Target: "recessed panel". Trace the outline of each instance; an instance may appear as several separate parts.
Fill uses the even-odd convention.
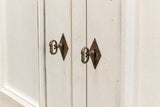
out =
[[[5,15],[6,13],[5,22],[6,30],[5,28],[6,35],[3,36],[6,36],[6,70],[5,72],[7,81],[6,82],[6,86],[16,91],[18,93],[15,93],[24,97],[24,99],[28,99],[34,103],[38,103],[39,97],[39,86],[38,59],[38,35],[37,30],[38,32],[37,23],[37,0],[15,0],[9,1],[11,0],[5,0],[6,4],[5,8],[6,6]]]
[[[25,107],[14,100],[5,95],[1,93],[0,94],[0,107]]]

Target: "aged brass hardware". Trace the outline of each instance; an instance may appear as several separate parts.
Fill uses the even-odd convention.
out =
[[[68,50],[69,49],[65,38],[64,34],[62,34],[62,37],[58,45],[56,40],[51,40],[49,44],[50,49],[50,53],[53,55],[55,55],[58,51],[58,49],[59,47],[63,60],[65,60]]]
[[[96,69],[97,66],[101,57],[101,53],[98,46],[96,39],[95,38],[90,49],[86,47],[82,48],[81,53],[81,59],[82,63],[86,64],[89,60],[89,56],[90,56],[94,67]]]

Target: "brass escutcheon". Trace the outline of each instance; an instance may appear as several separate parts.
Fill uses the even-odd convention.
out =
[[[69,49],[65,38],[64,34],[62,34],[62,37],[59,44],[58,44],[56,40],[51,40],[49,44],[50,50],[51,55],[55,55],[58,51],[59,48],[63,59],[64,60],[65,60],[68,50]]]
[[[95,38],[90,49],[86,47],[82,48],[81,53],[81,59],[82,63],[86,64],[89,60],[89,57],[91,57],[92,62],[95,69],[96,69],[97,66],[101,57],[101,53],[99,49],[98,45]]]

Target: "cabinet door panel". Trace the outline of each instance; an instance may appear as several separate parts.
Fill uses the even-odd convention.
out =
[[[71,96],[72,98],[71,89],[71,44],[71,0],[45,0],[45,5],[46,29],[46,70],[47,90],[47,107],[71,107]],[[63,60],[59,49],[58,52],[58,53],[54,55],[51,55],[50,52],[49,47],[49,43],[51,40],[55,40],[59,43],[63,33],[64,33],[69,49],[65,59],[63,62]]]
[[[120,90],[119,86],[120,74],[120,67],[121,69],[120,62],[120,57],[121,53],[120,48],[121,50],[120,41],[121,41],[120,36],[120,0],[87,0],[87,22],[88,24],[87,29],[88,35],[87,33],[88,43],[88,47],[90,47],[94,39],[95,38],[96,38],[99,48],[101,52],[102,56],[98,65],[96,69],[94,69],[93,65],[90,59],[87,69],[88,75],[88,82],[87,80],[88,88],[87,86],[88,92],[87,90],[88,98],[88,107],[118,107],[119,105],[119,98]]]
[[[72,3],[72,36],[72,55],[73,61],[72,66],[73,70],[72,74],[73,92],[73,107],[86,107],[86,88],[86,65],[81,63],[81,51],[82,47],[86,46],[86,0],[73,0]]]
[[[10,91],[14,91],[18,93],[15,93],[15,94],[25,99],[29,99],[29,102],[32,102],[38,105],[39,97],[39,83],[38,62],[38,35],[37,30],[38,32],[37,23],[37,16],[38,18],[37,9],[37,1],[35,0],[16,0],[12,1],[8,0],[5,0],[3,5],[5,5],[5,20],[4,25],[5,23],[6,41],[5,46],[6,52],[6,59],[2,63],[7,65],[3,67],[6,67],[5,76],[4,78],[6,79],[5,84],[5,88],[10,89]]]

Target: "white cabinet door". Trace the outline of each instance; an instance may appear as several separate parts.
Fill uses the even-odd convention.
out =
[[[1,59],[2,68],[1,73],[2,78],[0,82],[1,82],[1,92],[15,99],[26,106],[28,104],[34,106],[38,106],[39,100],[39,86],[38,59],[38,32],[37,24],[38,26],[37,19],[38,15],[37,10],[37,0],[16,0],[12,1],[8,0],[1,0],[0,3],[2,7],[0,11],[2,16],[1,23],[0,25],[2,29],[1,30],[1,43],[2,47],[1,54],[2,61]]]
[[[160,5],[160,1],[153,0],[153,1],[140,0],[140,9],[139,7],[140,12],[139,16],[140,18],[139,23],[140,21],[139,27],[140,25],[139,30],[140,33],[139,38],[139,62],[138,81],[138,99],[137,97],[138,102],[137,107],[159,107],[160,105],[160,84],[159,86],[160,80],[160,76],[159,78],[160,72],[160,48],[159,50],[160,44],[160,29],[159,31],[160,25],[160,13],[159,15],[160,8],[159,3]]]
[[[83,0],[79,1],[73,0],[73,24],[73,52],[73,107],[120,107],[120,87],[121,55],[121,29],[120,16],[121,12],[120,5],[121,4],[120,0]],[[80,57],[81,49],[86,46],[85,42],[90,50],[90,48],[94,39],[96,39],[102,56],[98,64],[96,70],[94,67],[90,58],[86,70],[84,65],[80,62]]]
[[[95,70],[91,61],[88,64],[87,70],[88,76],[87,80],[88,98],[88,107],[117,107],[119,106],[120,94],[120,81],[121,61],[121,31],[120,25],[121,26],[120,20],[121,22],[120,13],[120,4],[121,4],[120,0],[88,0],[87,7],[87,24],[88,22],[87,29],[87,36],[88,42],[87,40],[88,47],[90,47],[92,43],[94,38],[96,38],[99,48],[101,52],[102,56],[96,69]]]
[[[81,59],[81,51],[82,47],[86,46],[86,0],[73,0],[72,3],[72,61],[73,59],[72,68],[72,83],[73,91],[72,89],[73,95],[73,107],[86,107],[87,101],[86,97],[87,95],[87,90],[86,85],[87,85],[86,81],[87,77],[86,66],[85,64],[82,64]]]
[[[47,95],[47,107],[71,107],[72,101],[71,99],[72,97],[71,91],[72,93],[71,86],[71,70],[72,72],[71,65],[71,0],[45,0],[45,21],[46,25],[45,28],[46,36],[45,34],[46,40],[46,75]],[[57,54],[53,55],[50,54],[50,50],[49,43],[51,40],[56,40],[58,44],[61,40],[62,34],[64,34],[69,49],[66,56],[64,60],[63,59],[59,48]]]

